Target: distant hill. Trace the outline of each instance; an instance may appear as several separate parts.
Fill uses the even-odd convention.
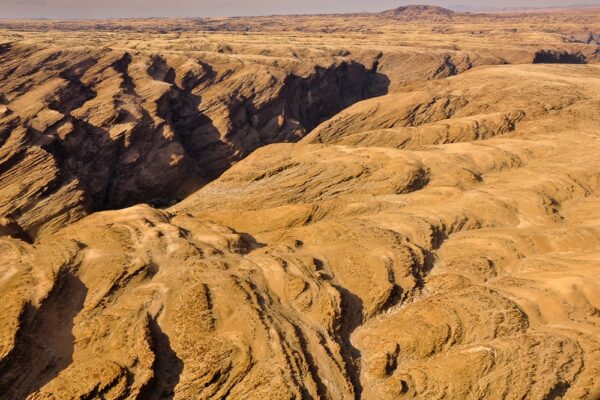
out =
[[[378,14],[385,17],[398,18],[408,18],[431,17],[447,17],[453,15],[455,11],[441,7],[437,6],[423,5],[408,5],[389,10],[380,13]]]

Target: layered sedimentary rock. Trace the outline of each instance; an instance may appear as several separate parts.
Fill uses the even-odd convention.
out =
[[[32,239],[96,211],[146,203],[163,206],[175,203],[212,180],[255,149],[266,144],[297,141],[323,121],[360,100],[403,90],[420,81],[446,78],[483,65],[530,63],[586,63],[596,61],[599,47],[592,42],[572,40],[573,32],[596,27],[584,14],[574,21],[563,14],[532,15],[515,30],[505,29],[506,18],[513,24],[515,16],[476,16],[452,14],[452,22],[441,30],[434,17],[451,15],[432,7],[404,7],[386,13],[337,16],[275,17],[210,20],[144,20],[99,22],[83,21],[0,21],[0,78],[0,172],[0,211]],[[326,27],[343,33],[314,33],[316,27]],[[285,20],[292,32],[275,32],[273,26],[283,26]],[[378,32],[367,29],[377,21]],[[227,33],[228,29],[245,33]]]
[[[163,205],[183,197],[215,177],[256,148],[272,142],[296,141],[319,123],[357,101],[386,92],[386,85],[377,72],[374,58],[365,60],[365,64],[332,55],[301,63],[293,60],[249,60],[231,56],[187,56],[176,54],[151,54],[114,49],[58,48],[16,43],[8,46],[1,56],[3,111],[0,121],[2,131],[1,170],[2,213],[13,219],[34,238],[45,226],[51,230],[93,211],[147,202]],[[27,185],[21,185],[27,176]]]
[[[141,39],[138,22],[127,33],[106,32],[93,39],[88,31],[64,32],[63,44],[81,42],[79,46],[58,47],[45,32],[2,31],[13,39],[1,49],[0,166],[0,399],[141,398],[395,399],[399,398],[596,399],[600,396],[600,128],[600,66],[575,63],[559,54],[593,54],[594,43],[515,44],[509,53],[502,44],[486,53],[464,36],[465,28],[454,20],[472,16],[453,15],[446,38],[454,37],[463,49],[400,48],[391,32],[362,39],[271,33],[263,39],[289,38],[271,46],[255,42],[264,32]],[[207,21],[222,24],[260,24],[261,19]],[[337,17],[341,28],[353,18],[376,18],[403,30],[385,17]],[[529,15],[532,24],[561,17]],[[559,57],[532,64],[538,52]],[[570,37],[543,31],[538,37]],[[367,39],[378,43],[375,50],[366,48]],[[510,17],[496,16],[496,25]],[[547,65],[561,60],[571,65]],[[493,16],[479,16],[487,24]]]

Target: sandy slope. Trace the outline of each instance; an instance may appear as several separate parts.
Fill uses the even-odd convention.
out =
[[[248,104],[260,104],[239,123],[249,124],[254,114],[275,117],[299,100],[278,96],[286,75],[302,67],[308,80],[319,63],[368,65],[369,53],[357,44],[356,59],[316,45],[302,58],[282,64],[283,55],[270,56],[269,68],[248,55],[182,54],[175,51],[161,58],[175,72],[163,68],[152,52],[120,48],[63,50],[49,59],[35,32],[30,39],[12,45],[4,53],[34,61],[7,74],[15,79],[4,82],[5,108],[0,183],[2,217],[0,230],[0,397],[8,399],[94,398],[367,399],[596,399],[600,397],[600,117],[600,67],[596,65],[471,65],[464,74],[408,78],[389,72],[389,94],[355,103],[317,126],[309,135],[309,119],[294,127],[255,125],[258,135],[282,135],[239,150],[251,154],[176,205],[161,209],[145,205],[99,212],[89,190],[145,176],[172,197],[177,177],[202,185],[191,173],[215,151],[194,158],[195,140],[181,141],[182,134],[200,140],[177,118],[156,112],[165,93],[169,93],[171,113],[182,110],[178,98],[188,92],[211,99],[202,112],[224,121],[219,136],[225,141],[248,132],[232,127],[235,112],[223,112],[224,88],[257,89]],[[128,145],[110,139],[81,153],[94,129],[115,129],[127,122],[138,128]],[[208,66],[226,77],[185,87],[186,71]],[[164,146],[180,146],[191,165],[182,172],[163,162]],[[120,170],[122,175],[99,174],[104,163],[125,163],[132,148],[144,159]],[[65,67],[78,57],[95,61],[82,70]],[[97,93],[72,103],[74,86]],[[394,64],[394,49],[387,49],[378,59]],[[267,144],[286,140],[288,134],[304,138],[296,143]],[[7,71],[16,66],[4,57],[0,70]],[[62,133],[68,124],[92,127]],[[82,136],[68,147],[64,139],[73,134]],[[25,91],[27,76],[40,78]],[[121,57],[130,54],[125,75]],[[182,131],[171,136],[163,134],[174,127]],[[115,120],[127,110],[127,121]],[[356,73],[347,84],[355,87]],[[249,74],[248,80],[230,77]]]

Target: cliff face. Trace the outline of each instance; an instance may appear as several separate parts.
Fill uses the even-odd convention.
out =
[[[346,107],[362,99],[386,93],[387,81],[376,70],[375,59],[366,66],[354,60],[330,57],[301,64],[288,60],[254,61],[225,56],[199,58],[182,56],[124,52],[113,49],[47,49],[39,46],[15,44],[5,46],[0,59],[3,99],[0,125],[2,144],[0,167],[2,171],[2,213],[13,219],[34,238],[44,225],[54,230],[60,225],[96,210],[119,208],[142,202],[164,205],[181,198],[218,176],[231,165],[259,147],[272,142],[296,141],[321,122]],[[41,212],[42,202],[54,212]],[[28,181],[27,190],[20,184],[26,176]]]

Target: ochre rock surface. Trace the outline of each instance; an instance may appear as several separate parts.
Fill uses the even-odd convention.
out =
[[[194,20],[185,20],[178,34],[158,33],[146,40],[148,21],[80,22],[6,21],[0,37],[10,38],[0,53],[0,399],[402,399],[599,399],[600,371],[600,66],[592,64],[596,43],[557,40],[596,26],[600,13],[570,17],[560,13],[521,15],[530,33],[503,31],[512,39],[524,35],[510,46],[490,34],[517,16],[436,14],[412,25],[381,15],[286,17],[294,32],[270,32],[259,18],[196,21],[202,28],[214,27],[213,34],[193,30]],[[441,49],[430,43],[414,47],[427,30],[465,48]],[[358,25],[381,20],[381,33],[350,31],[352,18]],[[482,62],[443,70],[461,57]],[[313,30],[319,26],[348,32],[348,38]],[[437,33],[437,18],[449,18],[447,33]],[[551,46],[538,47],[538,38],[555,37]],[[172,29],[174,22],[158,20],[158,29]],[[561,22],[566,32],[543,30]],[[48,24],[64,34],[60,44]],[[481,44],[499,42],[481,55]],[[225,32],[244,25],[250,33]],[[411,66],[402,73],[398,59]],[[393,42],[404,34],[406,44]]]

